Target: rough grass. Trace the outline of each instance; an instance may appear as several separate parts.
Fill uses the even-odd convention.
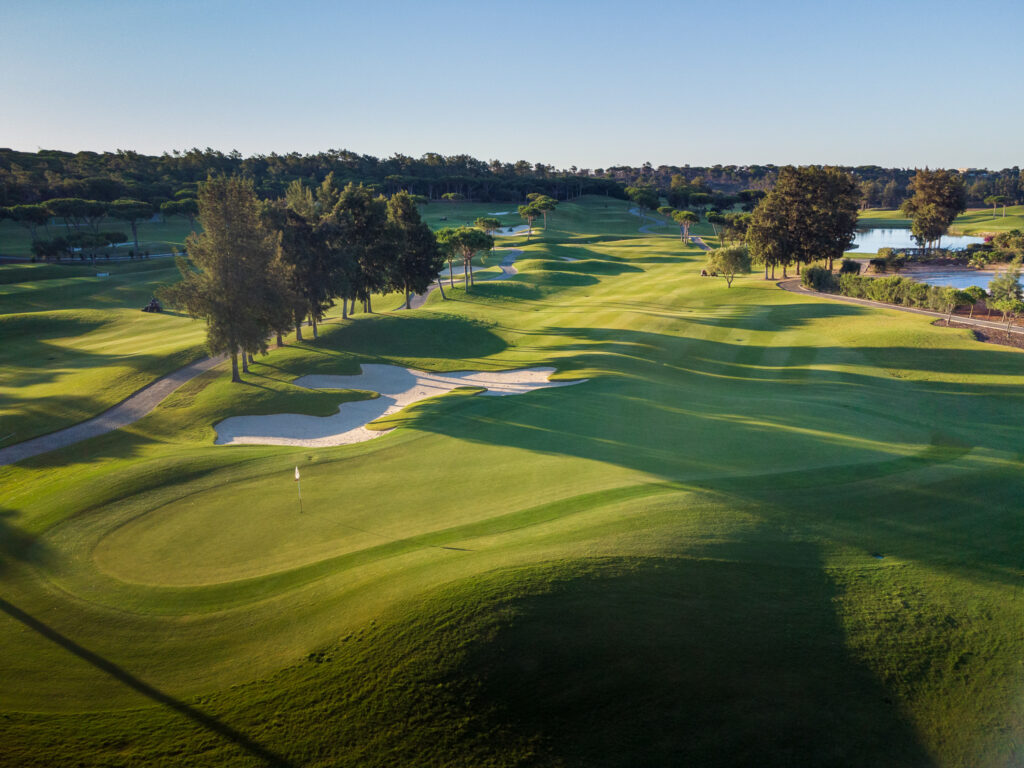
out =
[[[513,279],[432,296],[423,310],[327,323],[319,340],[272,352],[240,387],[215,370],[181,388],[154,413],[125,430],[0,470],[0,669],[5,765],[667,765],[1009,765],[1022,760],[1019,655],[1024,433],[1008,415],[1019,411],[1024,357],[902,313],[866,309],[785,293],[755,275],[726,286],[697,276],[704,257],[671,235],[640,238],[598,198],[576,202],[574,227],[530,244]],[[450,393],[388,419],[394,431],[367,443],[330,449],[211,446],[213,422],[228,415],[282,411],[325,414],[358,393],[308,392],[290,383],[304,372],[350,373],[364,360],[447,370],[555,365],[561,377],[589,377],[587,384],[501,399]],[[302,472],[303,512],[292,476],[297,464]]]

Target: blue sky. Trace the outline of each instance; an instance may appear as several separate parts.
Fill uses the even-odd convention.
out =
[[[22,149],[130,149],[150,153],[199,146],[249,154],[345,148],[379,156],[435,152],[593,168],[619,164],[806,163],[1004,167],[1024,164],[1023,2],[899,2],[808,2],[721,0],[666,2],[453,2],[235,2],[0,0],[0,145]]]

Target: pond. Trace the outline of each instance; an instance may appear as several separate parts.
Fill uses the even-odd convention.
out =
[[[857,253],[877,253],[879,249],[887,247],[892,248],[919,248],[917,242],[913,240],[910,228],[870,228],[872,229],[857,230],[855,243],[850,252]],[[953,250],[961,250],[971,243],[982,243],[983,239],[979,237],[946,235],[942,237],[940,241],[941,247]]]
[[[950,286],[961,289],[976,285],[987,289],[991,280],[997,276],[998,272],[984,271],[969,269],[943,268],[921,269],[904,270],[898,274],[916,281],[933,285],[944,286]]]

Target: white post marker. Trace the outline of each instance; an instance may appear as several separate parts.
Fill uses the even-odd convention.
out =
[[[295,471],[295,480],[297,484],[299,504],[300,506],[300,513],[304,512],[303,511],[302,504],[300,474],[299,469],[296,464]]]

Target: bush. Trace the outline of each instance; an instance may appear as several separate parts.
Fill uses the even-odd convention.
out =
[[[886,258],[874,258],[869,261],[870,266],[874,269],[875,273],[879,274],[883,274],[887,272],[888,262]],[[889,249],[881,249],[885,251]]]
[[[838,287],[836,280],[831,271],[822,267],[813,266],[803,269],[801,276],[801,282],[803,286],[820,292],[835,293]]]
[[[866,298],[867,292],[867,285],[872,282],[872,278],[863,277],[859,275],[849,274],[841,274],[839,277],[839,293],[848,296],[856,298]]]
[[[861,271],[861,264],[855,260],[844,258],[842,261],[839,271],[839,275],[850,274],[859,275]]]

